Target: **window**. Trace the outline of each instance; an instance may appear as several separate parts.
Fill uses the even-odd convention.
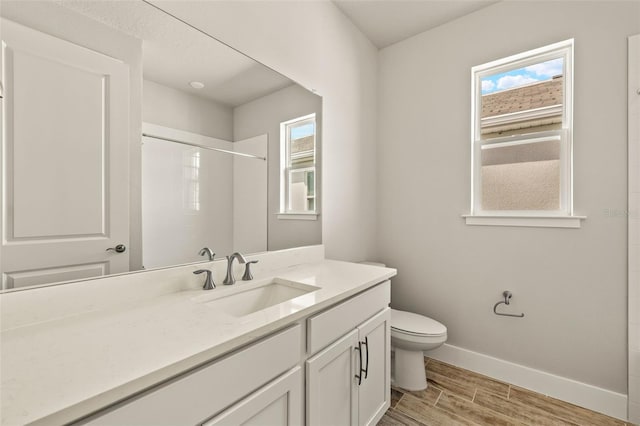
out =
[[[286,218],[315,219],[317,207],[316,194],[316,128],[315,113],[281,123],[280,129],[281,133],[281,185],[280,214]]]
[[[187,149],[183,154],[183,160],[184,164],[183,168],[184,184],[185,191],[184,192],[184,205],[186,210],[195,212],[200,211],[201,203],[200,196],[201,152],[197,149]]]
[[[472,189],[471,214],[467,216],[467,224],[513,224],[517,223],[498,223],[495,218],[573,218],[572,223],[541,225],[542,221],[522,223],[531,226],[573,226],[580,221],[573,216],[572,187],[572,77],[573,41],[572,39],[471,68],[472,70]],[[490,217],[495,219],[490,223],[479,223],[477,217]]]

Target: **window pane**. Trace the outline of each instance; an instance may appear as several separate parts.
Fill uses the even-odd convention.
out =
[[[307,182],[306,182],[308,190],[308,196],[314,196],[315,194],[314,195],[315,183],[314,185],[315,174],[312,170],[306,174],[306,176]]]
[[[312,135],[301,138],[295,139],[290,139],[290,152],[292,162],[301,159],[307,159],[313,162],[314,150],[314,136]]]
[[[184,205],[187,210],[198,211],[200,210],[200,178],[201,154],[198,150],[190,149],[183,154],[184,168],[183,166],[184,186]]]
[[[314,180],[314,170],[304,169],[306,170],[291,170],[289,173],[289,211],[298,212],[313,211],[315,207],[314,196],[314,188],[313,184]]]
[[[285,165],[281,167],[284,178],[281,183],[282,209],[287,212],[300,212],[315,211],[315,135],[316,129],[315,114],[303,117],[283,123],[285,136],[280,147],[285,150]]]
[[[291,139],[295,139],[304,138],[313,135],[315,132],[315,123],[307,120],[299,124],[298,123],[291,125],[290,130],[290,135]]]
[[[536,132],[540,131],[560,129],[562,125],[564,88],[563,83],[564,65],[562,57],[529,66],[491,75],[481,78],[481,110],[480,131],[482,139]]]
[[[560,206],[560,141],[556,140],[529,143],[490,145],[483,145],[481,152],[481,171],[482,191],[481,204],[483,210],[558,210]]]
[[[314,156],[315,140],[315,122],[306,120],[289,125],[288,131],[289,133],[289,159],[288,157],[289,166],[296,168],[312,166],[315,160]]]

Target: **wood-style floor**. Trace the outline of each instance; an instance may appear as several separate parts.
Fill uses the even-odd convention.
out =
[[[414,392],[392,387],[391,406],[377,426],[405,425],[407,426],[458,425],[592,425],[596,426],[625,425],[623,421],[512,385],[429,358],[425,358],[425,365],[427,369],[428,388],[424,391]]]

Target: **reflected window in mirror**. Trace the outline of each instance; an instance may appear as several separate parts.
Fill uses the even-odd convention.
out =
[[[200,201],[200,174],[201,160],[199,151],[194,149],[184,153],[183,155],[185,159],[184,173],[185,187],[187,189],[184,194],[185,209],[188,211],[200,211],[201,202]]]
[[[293,215],[286,218],[293,218],[316,219],[316,120],[315,113],[283,122],[280,126],[281,140],[281,184],[280,211],[281,215]]]

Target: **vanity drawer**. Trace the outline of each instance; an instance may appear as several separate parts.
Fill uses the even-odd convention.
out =
[[[307,353],[313,354],[344,335],[381,310],[389,306],[390,300],[390,281],[386,281],[338,305],[308,319],[307,324]]]
[[[197,424],[221,411],[279,375],[295,366],[300,360],[301,326],[298,324],[198,369],[178,377],[167,384],[161,385],[93,417],[83,424],[96,425],[174,425]]]

